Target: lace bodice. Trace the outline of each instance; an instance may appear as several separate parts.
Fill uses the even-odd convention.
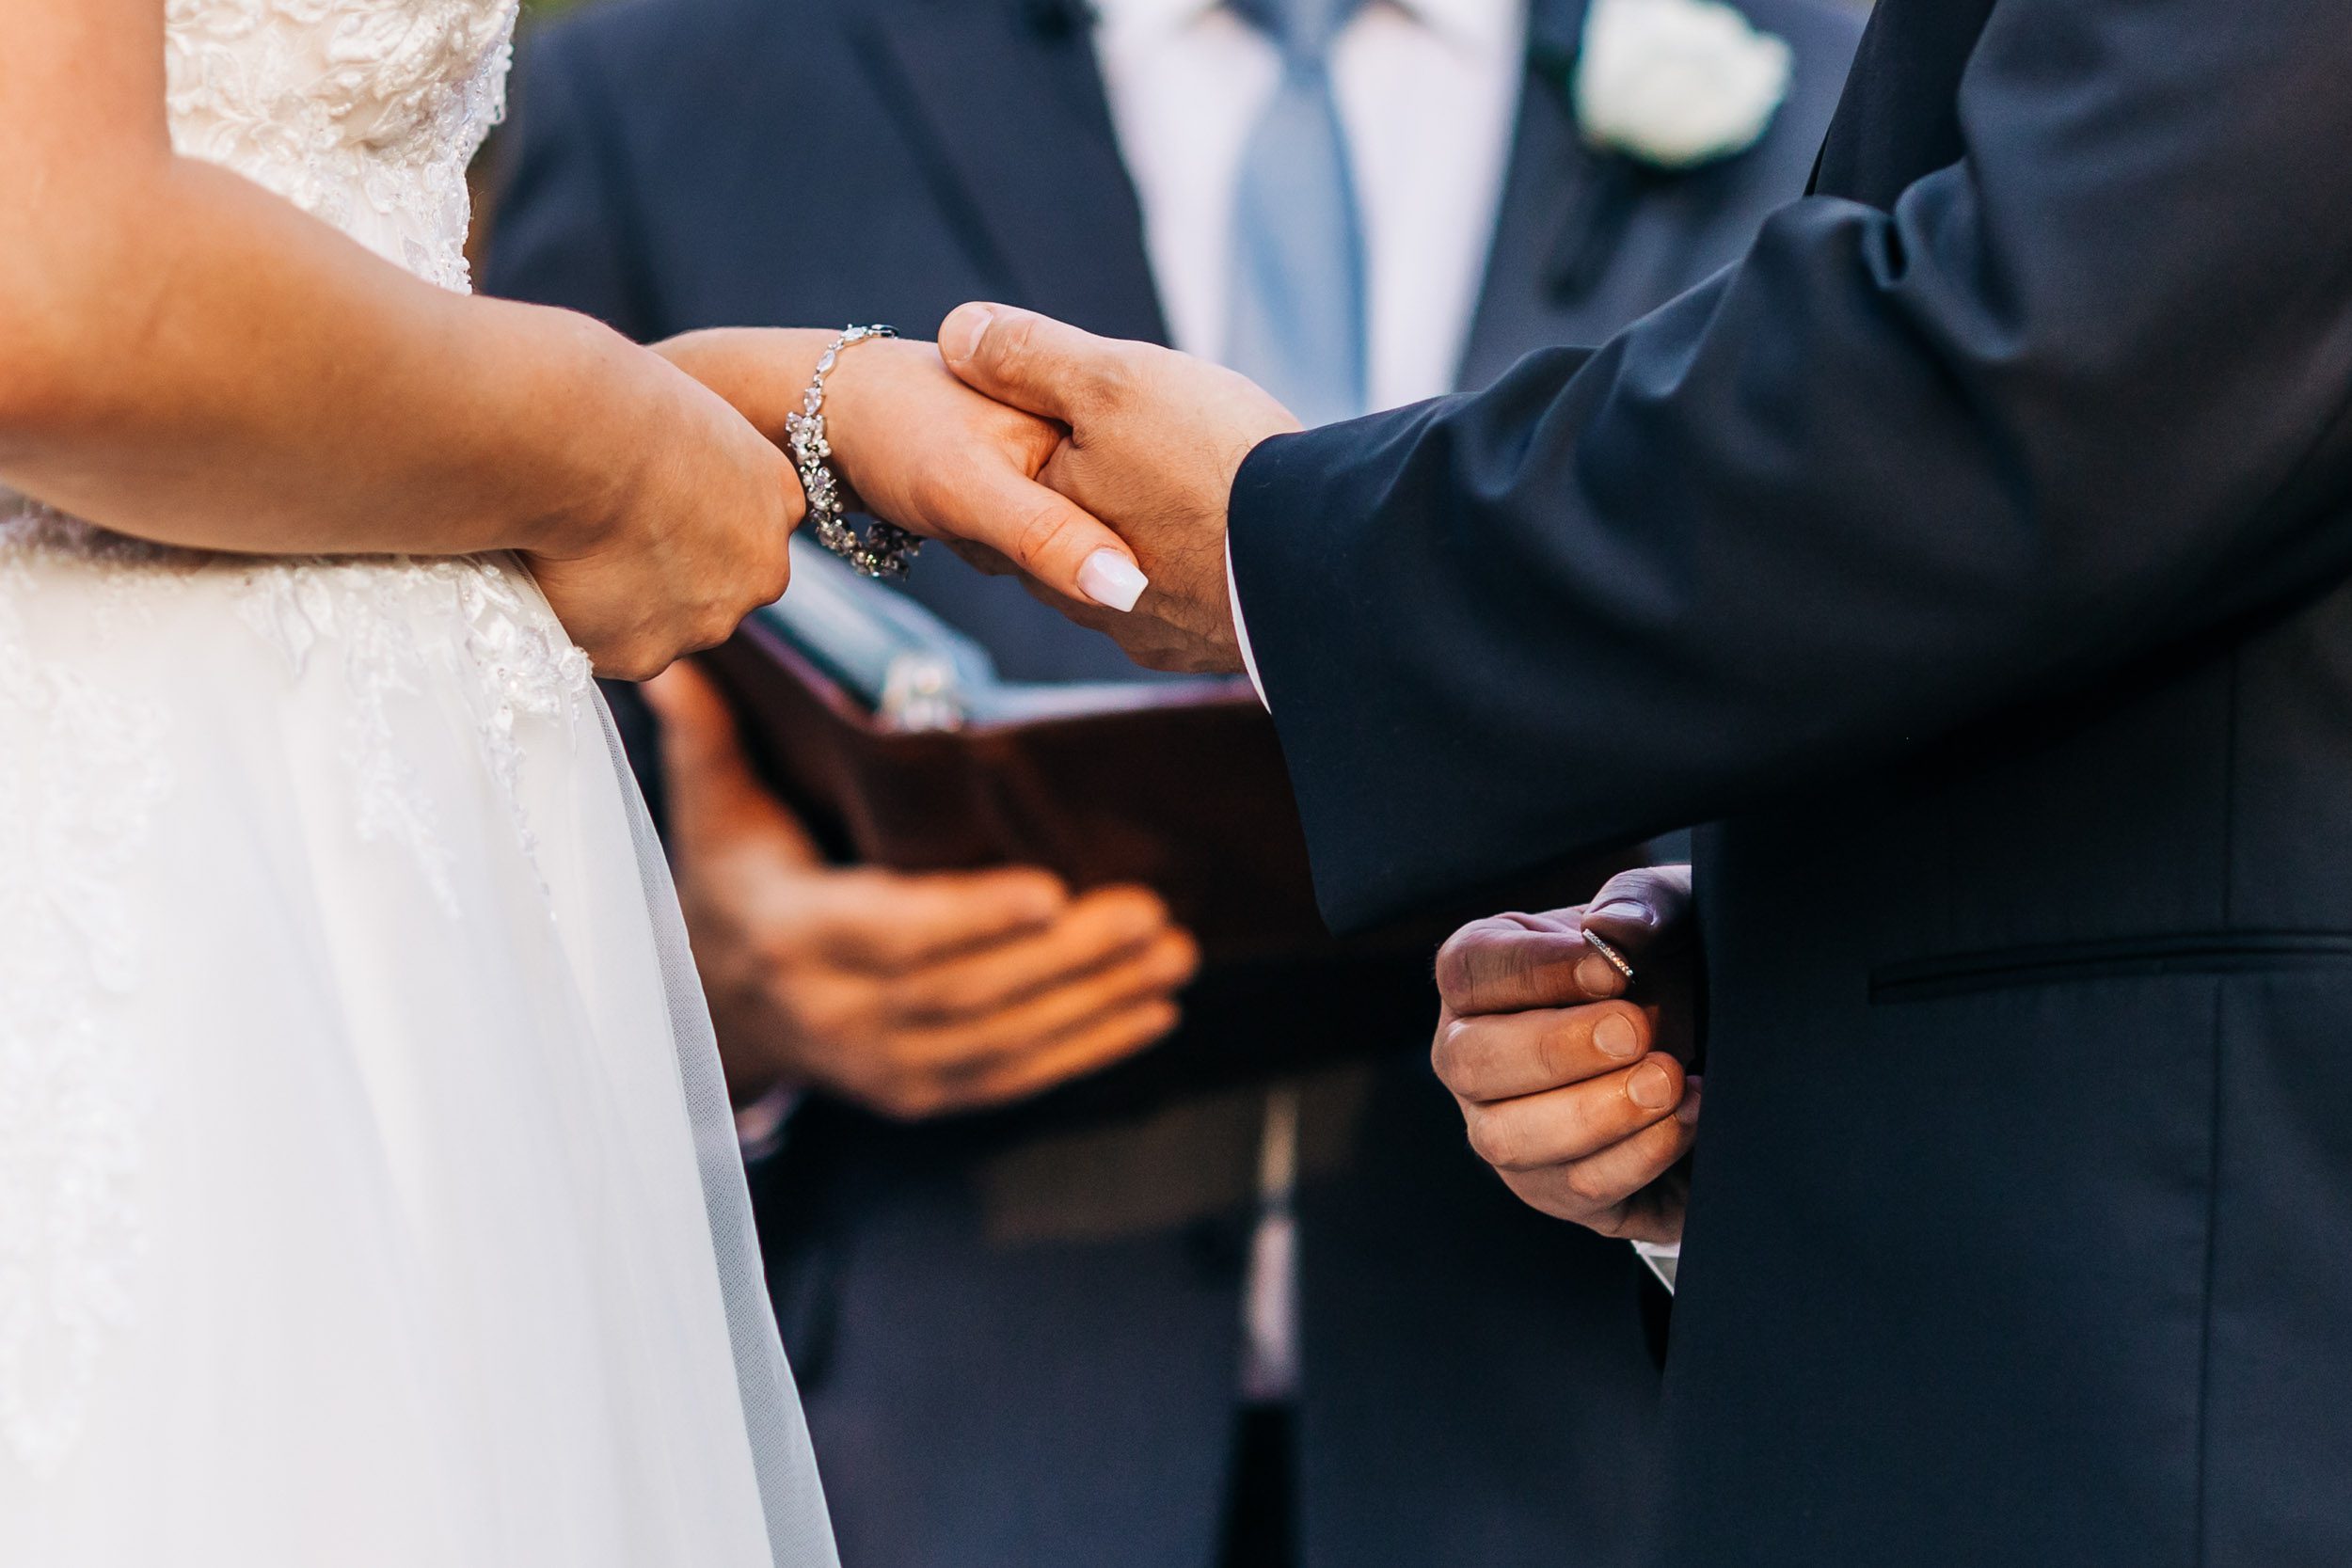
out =
[[[295,202],[420,276],[453,288],[466,286],[467,165],[501,115],[517,0],[166,0],[169,118],[178,150],[226,166]]]

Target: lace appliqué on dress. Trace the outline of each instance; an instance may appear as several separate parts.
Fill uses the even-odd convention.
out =
[[[85,682],[72,669],[39,659],[13,610],[40,521],[0,522],[0,730],[40,737],[0,777],[0,1441],[39,1472],[59,1462],[84,1424],[91,1382],[105,1335],[128,1314],[129,1275],[145,1244],[131,1190],[140,1174],[147,1081],[141,1041],[124,1037],[107,1003],[142,975],[146,931],[116,879],[142,851],[169,781],[158,758],[168,718],[158,709]]]
[[[275,562],[249,568],[239,598],[244,618],[278,648],[298,678],[322,648],[341,659],[348,689],[350,735],[343,755],[354,770],[358,832],[366,841],[390,840],[411,853],[441,906],[453,919],[459,911],[451,879],[452,852],[440,836],[433,799],[395,744],[389,704],[401,694],[417,694],[435,674],[444,642],[421,634],[454,626],[465,665],[459,685],[471,706],[486,766],[507,800],[522,854],[536,857],[522,788],[523,748],[516,730],[522,720],[576,718],[592,683],[589,662],[534,594],[496,561],[460,560],[377,562]]]

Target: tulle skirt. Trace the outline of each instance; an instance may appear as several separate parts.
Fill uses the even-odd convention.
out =
[[[11,1564],[387,1568],[708,1568],[834,1560],[804,1433],[766,1311],[715,1068],[670,893],[583,661],[512,562],[242,562],[137,546],[32,515],[0,524],[0,1559]]]

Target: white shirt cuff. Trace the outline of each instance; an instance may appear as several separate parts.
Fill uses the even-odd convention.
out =
[[[1240,655],[1248,676],[1262,705],[1270,712],[1270,703],[1255,659],[1241,605],[1232,555],[1232,542],[1230,532],[1225,542],[1225,563],[1230,607]]]
[[[1674,1292],[1679,1259],[1680,1243],[1657,1243],[1636,1241],[1631,1243],[1632,1247],[1670,1293]]]

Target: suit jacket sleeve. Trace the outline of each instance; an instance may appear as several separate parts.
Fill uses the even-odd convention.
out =
[[[2342,12],[2306,0],[2000,0],[1970,55],[1958,97],[1963,155],[1880,206],[1815,196],[1774,215],[1743,261],[1586,355],[1538,353],[1486,392],[1266,443],[1242,469],[1231,504],[1238,592],[1307,821],[1327,914],[1347,927],[1569,853],[1722,816],[1830,775],[1867,767],[2043,696],[2087,696],[2156,653],[2329,584],[2351,569],[2352,101],[2343,90]]]
[[[557,26],[535,34],[523,56],[515,90],[516,112],[500,138],[500,182],[487,214],[484,291],[501,297],[581,311],[642,341],[660,333],[636,255],[624,180],[605,133],[611,124],[586,36],[574,27]],[[667,831],[656,722],[635,687],[607,682],[603,687],[632,768],[637,775],[657,826]]]

